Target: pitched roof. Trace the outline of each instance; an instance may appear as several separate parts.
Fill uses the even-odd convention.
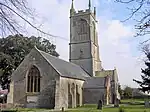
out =
[[[106,77],[89,77],[91,78],[86,78],[88,79],[84,82],[83,87],[84,88],[103,88],[107,86],[106,82],[107,84],[107,80]]]
[[[86,80],[86,77],[90,77],[81,67],[77,65],[70,62],[68,62],[57,57],[55,57],[49,54],[37,49],[36,47],[36,50],[38,50],[42,56],[46,59],[48,63],[50,63],[53,67],[60,75],[60,76],[72,78],[84,80]]]

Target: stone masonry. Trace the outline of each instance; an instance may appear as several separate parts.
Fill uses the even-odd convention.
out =
[[[96,26],[97,22],[96,17],[96,7],[92,12],[91,7],[90,0],[89,1],[89,8],[85,10],[75,11],[74,5],[72,1],[70,12],[70,32],[69,55],[69,62],[63,60],[59,58],[53,56],[40,50],[35,47],[31,51],[25,58],[12,75],[9,95],[8,93],[7,103],[14,104],[21,104],[25,107],[32,108],[44,108],[55,109],[59,110],[63,107],[65,108],[74,108],[83,104],[97,104],[100,99],[106,105],[110,103],[117,105],[118,100],[120,97],[118,91],[118,76],[116,68],[112,70],[103,70],[99,54],[98,36]]]

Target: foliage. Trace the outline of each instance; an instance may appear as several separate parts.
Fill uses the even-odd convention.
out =
[[[57,57],[60,55],[55,51],[56,47],[56,46],[50,43],[47,39],[43,39],[42,37],[36,37],[32,36],[28,38],[29,37],[24,37],[24,36],[20,34],[19,36],[18,34],[13,36],[11,35],[6,38],[0,38],[0,84],[2,85],[3,89],[8,88],[10,82],[10,78],[12,71],[16,69],[18,66],[23,60],[26,55],[30,52],[32,48],[36,45],[37,48],[48,53]]]
[[[123,91],[123,97],[126,98],[131,98],[132,96],[132,88],[128,86],[126,86]]]
[[[141,36],[143,35],[150,34],[150,1],[148,0],[114,0],[120,3],[127,4],[128,6],[128,8],[131,12],[129,16],[125,21],[126,21],[132,18],[135,20],[136,20],[137,24],[136,23],[135,28],[137,31],[137,36]]]
[[[122,97],[123,93],[123,91],[120,84],[118,84],[118,91],[121,97]]]
[[[150,53],[149,49],[150,45],[148,44],[146,45],[142,48],[142,49],[146,56],[146,60],[145,58],[144,62],[146,66],[146,68],[145,69],[141,69],[141,73],[144,75],[141,75],[142,81],[136,80],[134,79],[132,80],[139,84],[140,88],[138,88],[144,92],[150,92]]]
[[[117,112],[124,112],[126,111],[122,108],[119,108],[119,111]]]

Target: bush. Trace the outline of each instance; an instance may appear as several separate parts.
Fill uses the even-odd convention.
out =
[[[124,112],[126,111],[122,108],[119,108],[119,112]]]

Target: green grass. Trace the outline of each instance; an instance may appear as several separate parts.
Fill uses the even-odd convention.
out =
[[[97,109],[97,105],[84,105],[84,106],[72,109],[68,109],[67,111],[64,112],[119,112],[120,107],[121,108],[125,111],[123,112],[150,112],[150,108],[145,108],[143,102],[144,104],[144,100],[140,99],[128,99],[126,100],[122,100],[119,108],[110,107],[106,107],[104,106],[102,110],[103,111],[101,111]],[[40,112],[44,112],[46,110],[46,112],[53,112],[49,110],[43,109],[25,109],[21,108],[23,109],[18,109],[18,112],[38,112],[36,111]]]
[[[134,102],[139,103],[144,103],[144,99],[125,99],[120,102],[123,103]]]
[[[125,99],[127,100],[122,100],[119,108],[109,107],[103,107],[103,108],[101,112],[119,112],[120,107],[121,108],[126,112],[150,112],[150,108],[145,108],[144,105],[144,100],[142,99]],[[75,109],[71,109],[66,112],[100,112],[100,110],[95,109],[98,107],[95,105],[85,105],[83,106]]]
[[[118,108],[109,107],[111,108],[106,107],[108,108],[104,107],[102,110],[102,112],[118,112],[119,110],[119,108],[123,108],[125,111],[126,112],[142,112],[147,111],[145,112],[150,112],[150,108],[145,108],[144,105],[133,105],[135,106],[131,105],[125,106],[122,105]],[[66,112],[100,112],[100,110],[96,109],[96,104],[95,106],[91,106],[90,104],[90,106],[86,105],[87,106],[79,107],[81,108],[71,109]]]
[[[14,109],[7,110],[8,111],[6,112],[38,112],[36,111],[40,112],[44,112],[45,110],[49,110],[47,109],[42,109],[32,108],[34,109],[28,108],[12,108]],[[5,111],[3,112],[7,111],[5,109],[1,112]]]

